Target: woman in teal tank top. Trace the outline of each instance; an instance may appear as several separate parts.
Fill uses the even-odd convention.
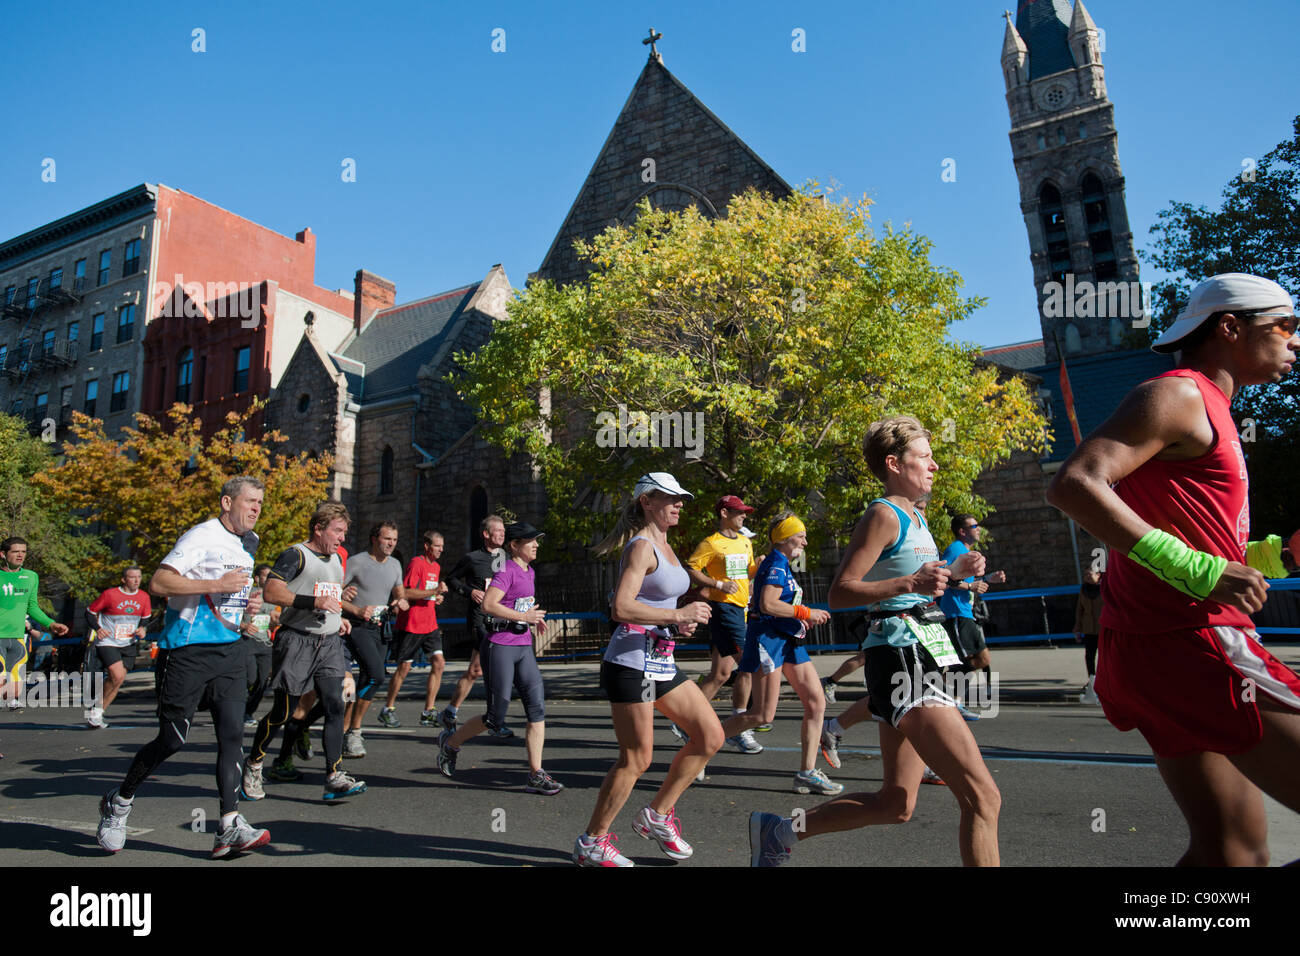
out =
[[[911,817],[925,766],[930,765],[948,784],[962,809],[958,843],[964,865],[999,865],[997,826],[1001,797],[969,728],[957,709],[955,700],[943,691],[941,662],[953,652],[942,625],[925,621],[927,607],[944,592],[948,582],[983,573],[984,558],[975,551],[963,555],[945,567],[915,504],[930,493],[937,470],[926,429],[911,416],[897,416],[871,424],[864,440],[866,463],[885,486],[885,497],[873,502],[855,529],[828,596],[831,610],[871,605],[872,632],[866,647],[867,685],[873,713],[879,716],[884,778],[879,792],[846,794],[807,812],[797,833],[792,819],[756,811],[750,819],[751,863],[756,866],[781,865],[798,841],[822,834],[876,824],[903,823]]]

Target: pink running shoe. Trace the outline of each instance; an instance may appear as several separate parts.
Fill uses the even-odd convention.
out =
[[[630,867],[634,865],[631,860],[621,855],[613,844],[617,842],[617,837],[612,833],[608,833],[590,842],[583,841],[584,834],[576,840],[572,856],[573,862],[580,866],[623,867]]]
[[[675,808],[670,808],[666,815],[666,819],[661,823],[654,820],[648,807],[644,807],[633,824],[634,831],[644,838],[657,840],[664,853],[672,859],[680,861],[690,858],[693,853],[693,848],[681,835],[680,822],[674,812]]]

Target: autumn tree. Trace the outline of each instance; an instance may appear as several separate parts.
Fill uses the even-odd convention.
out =
[[[135,428],[123,428],[121,440],[107,437],[102,421],[75,412],[63,463],[35,479],[42,492],[86,526],[125,534],[128,554],[151,574],[187,528],[217,515],[220,487],[233,475],[250,475],[267,483],[262,514],[256,528],[260,538],[259,559],[266,561],[306,535],[308,518],[325,495],[331,456],[274,454],[273,446],[286,440],[282,434],[271,430],[260,440],[247,439],[244,428],[263,404],[257,401],[242,413],[228,412],[224,426],[205,439],[190,406],[176,403],[168,412],[165,423],[137,413]],[[90,567],[97,580],[111,582],[127,561],[111,556],[95,560]]]
[[[49,611],[48,598],[61,596],[68,590],[81,597],[89,597],[95,590],[96,582],[89,572],[90,567],[107,556],[107,551],[96,537],[79,532],[78,524],[61,504],[45,492],[36,479],[55,465],[51,445],[28,435],[25,420],[8,415],[0,415],[0,539],[18,535],[29,542],[29,557],[24,565],[39,574],[43,601]]]
[[[709,219],[693,207],[680,214],[643,207],[634,223],[610,228],[577,251],[592,267],[588,281],[557,287],[546,280],[529,284],[477,354],[460,354],[459,392],[479,408],[482,433],[507,452],[528,452],[539,466],[551,504],[548,521],[564,541],[587,544],[611,522],[604,509],[625,499],[639,473],[670,470],[706,504],[689,510],[689,534],[700,533],[712,520],[707,503],[728,492],[757,506],[753,527],[784,506],[805,515],[814,538],[843,533],[881,489],[865,465],[861,442],[868,423],[887,414],[913,413],[933,431],[939,465],[932,515],[947,508],[983,514],[989,509],[970,489],[978,474],[1018,449],[1043,449],[1046,425],[1024,381],[976,360],[976,349],[950,341],[949,330],[983,303],[960,295],[961,277],[929,262],[930,241],[907,230],[871,234],[867,204],[833,200],[812,188],[778,200],[751,191],[732,200],[724,218]]]
[[[1176,201],[1160,212],[1150,231],[1155,238],[1154,249],[1144,251],[1144,258],[1172,277],[1156,286],[1151,332],[1153,339],[1174,320],[1195,284],[1218,273],[1245,272],[1273,279],[1294,296],[1300,291],[1300,118],[1293,119],[1293,135],[1256,161],[1250,159],[1222,191],[1223,203],[1216,209]],[[1300,470],[1300,377],[1293,372],[1277,384],[1241,388],[1233,399],[1232,414],[1241,426],[1243,445],[1251,468],[1251,527],[1282,534],[1300,524],[1300,506],[1289,483]]]

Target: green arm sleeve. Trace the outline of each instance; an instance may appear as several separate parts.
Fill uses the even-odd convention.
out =
[[[1262,572],[1269,578],[1287,578],[1287,571],[1281,559],[1282,543],[1280,535],[1270,535],[1265,540],[1248,542],[1246,552],[1247,564],[1251,567]]]

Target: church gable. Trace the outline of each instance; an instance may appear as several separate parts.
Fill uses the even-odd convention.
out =
[[[578,195],[536,275],[560,283],[581,279],[585,271],[571,248],[575,239],[589,240],[615,222],[628,220],[640,199],[647,197],[655,207],[681,210],[693,204],[709,216],[723,213],[731,197],[751,187],[781,196],[792,192],[788,184],[677,79],[667,70],[658,54],[652,54],[629,96]]]

